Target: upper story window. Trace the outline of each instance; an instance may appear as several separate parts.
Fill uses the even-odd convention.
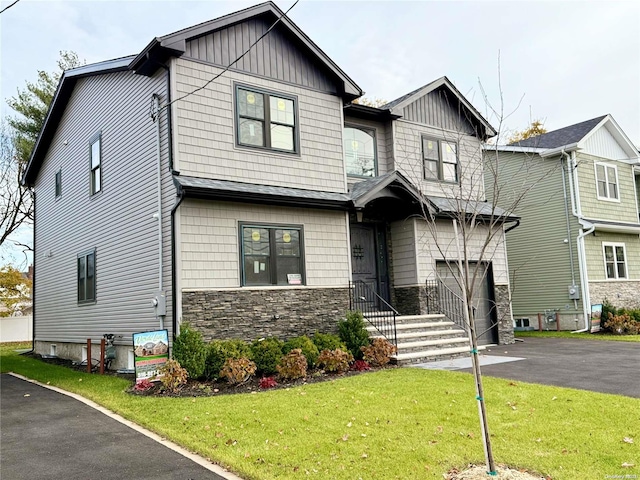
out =
[[[262,90],[236,86],[237,141],[238,145],[295,153],[298,152],[297,102],[295,98]]]
[[[95,302],[96,298],[96,287],[95,264],[95,249],[77,256],[77,283],[78,303],[86,303]]]
[[[303,234],[302,227],[284,226],[241,225],[242,285],[247,286],[280,285],[300,285],[305,284],[303,260]]]
[[[90,190],[92,196],[101,190],[101,134],[99,133],[91,139],[90,144]]]
[[[423,136],[422,139],[422,146],[424,169],[424,177],[428,180],[435,180],[454,183],[458,181],[458,164],[457,143]]]
[[[597,189],[597,195],[598,199],[619,201],[619,192],[618,183],[617,166],[600,163],[595,163],[595,169]]]
[[[605,264],[606,278],[609,279],[622,279],[627,278],[627,267],[625,247],[624,243],[603,243],[603,247]]]
[[[62,182],[62,175],[61,170],[58,170],[55,175],[55,197],[57,198],[61,196]]]
[[[370,177],[376,176],[377,172],[377,165],[375,139],[375,134],[373,130],[357,127],[348,127],[344,127],[343,138],[344,153],[347,175],[351,176]]]

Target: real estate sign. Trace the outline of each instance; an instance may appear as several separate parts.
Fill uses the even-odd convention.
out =
[[[169,360],[168,330],[163,330],[135,333],[133,335],[135,377],[137,383],[143,380],[156,381],[161,377],[160,368]]]

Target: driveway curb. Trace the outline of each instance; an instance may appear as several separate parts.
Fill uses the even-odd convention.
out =
[[[182,447],[152,432],[92,401],[82,396],[59,388],[51,385],[48,385],[12,372],[7,372],[7,374],[19,379],[72,398],[122,424],[181,455],[208,470],[228,480],[243,480],[242,478],[194,453],[190,452]]]

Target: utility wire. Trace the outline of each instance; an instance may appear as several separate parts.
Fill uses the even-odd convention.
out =
[[[17,4],[20,0],[15,0],[15,1],[6,7],[1,10],[0,13],[1,14],[3,13],[10,8]]]
[[[166,104],[159,109],[159,112],[169,107],[174,103],[184,99],[193,94],[204,89],[213,82],[229,70],[229,68],[235,64],[251,51],[251,49],[274,29],[277,24],[297,5],[300,0],[296,0],[291,7],[282,14],[271,26],[238,57],[223,69],[220,73],[216,75],[201,86],[190,92],[182,96],[177,98]]]

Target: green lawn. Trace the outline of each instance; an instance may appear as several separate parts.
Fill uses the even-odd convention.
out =
[[[569,331],[520,331],[515,333],[516,338],[532,337],[545,338],[575,338],[587,340],[621,341],[624,342],[640,342],[640,335],[616,335],[608,333],[598,333],[594,334],[588,333],[572,333]]]
[[[1,372],[13,371],[34,379],[80,394],[165,437],[226,467],[247,479],[296,479],[302,477],[342,479],[373,478],[389,479],[438,478],[452,467],[464,467],[469,463],[483,463],[483,455],[472,376],[468,374],[405,368],[393,369],[285,390],[204,398],[162,398],[133,396],[123,393],[129,382],[109,376],[88,375],[16,355],[8,348],[0,348]],[[486,399],[495,457],[498,463],[522,467],[549,475],[555,480],[604,478],[608,475],[640,475],[640,399],[485,378]]]

